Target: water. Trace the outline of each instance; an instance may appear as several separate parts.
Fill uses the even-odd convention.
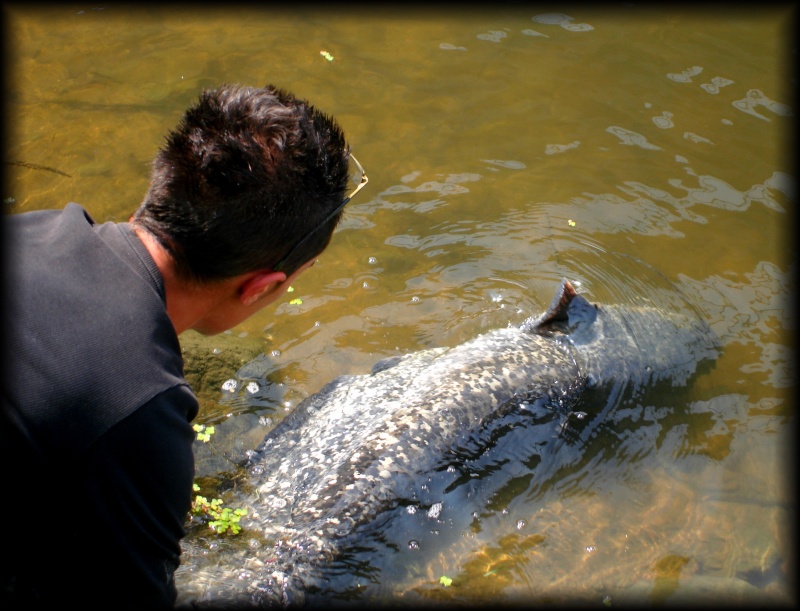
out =
[[[365,372],[377,359],[436,345],[454,345],[492,327],[516,324],[544,309],[563,275],[574,279],[590,300],[624,302],[665,293],[653,289],[670,283],[679,301],[702,316],[723,340],[723,354],[685,392],[649,394],[617,410],[608,427],[588,441],[583,459],[569,468],[525,470],[525,440],[508,436],[501,452],[520,470],[509,487],[482,508],[479,529],[440,528],[413,539],[419,548],[381,558],[383,590],[445,603],[511,599],[621,604],[636,591],[655,604],[668,596],[769,596],[771,601],[794,601],[794,556],[790,526],[795,505],[789,476],[794,423],[794,300],[796,251],[788,230],[795,220],[793,90],[792,7],[776,5],[740,10],[621,6],[555,8],[502,2],[490,9],[434,8],[235,8],[39,6],[6,8],[7,70],[5,207],[9,213],[81,203],[99,220],[125,220],[146,191],[150,161],[165,135],[202,88],[222,82],[274,83],[300,94],[339,119],[371,182],[349,206],[331,246],[284,300],[238,327],[223,341],[251,345],[265,354],[261,368],[270,389],[259,402],[232,401],[222,389],[204,401],[199,421],[217,423],[219,447],[256,441],[297,402],[340,373]],[[455,578],[451,588],[439,584],[439,576]]]

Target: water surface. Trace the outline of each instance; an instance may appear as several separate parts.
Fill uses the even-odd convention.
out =
[[[439,524],[418,523],[420,546],[377,559],[383,571],[364,590],[405,600],[622,603],[632,592],[655,604],[670,595],[794,602],[792,520],[795,506],[789,476],[795,419],[793,354],[796,251],[788,230],[795,222],[793,64],[792,6],[771,5],[741,11],[617,5],[600,8],[499,3],[489,8],[346,8],[233,6],[224,8],[16,5],[6,9],[7,66],[5,210],[19,212],[82,203],[98,221],[127,219],[146,191],[150,161],[167,133],[202,88],[225,82],[283,85],[338,118],[371,181],[350,205],[329,249],[285,298],[220,339],[262,351],[256,401],[242,387],[233,396],[220,388],[204,399],[199,421],[218,424],[217,453],[259,441],[265,429],[339,373],[364,373],[377,359],[437,345],[454,345],[490,328],[518,323],[544,309],[562,276],[572,278],[591,300],[632,302],[669,283],[680,303],[709,322],[724,344],[719,360],[682,391],[649,393],[618,409],[603,432],[586,441],[582,460],[568,468],[525,472],[525,440],[509,436],[502,455],[520,471],[517,485],[483,502],[477,528],[457,528],[444,507]],[[199,474],[220,468],[199,446]],[[437,582],[442,574],[456,579],[448,589]]]

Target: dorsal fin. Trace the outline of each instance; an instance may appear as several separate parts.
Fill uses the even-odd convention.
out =
[[[536,318],[528,320],[523,326],[526,330],[531,331],[549,324],[556,322],[568,321],[568,308],[574,297],[577,296],[577,292],[571,282],[565,277],[556,292],[549,306],[545,312]]]

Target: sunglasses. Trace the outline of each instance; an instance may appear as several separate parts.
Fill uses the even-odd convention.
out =
[[[340,205],[333,210],[326,218],[322,220],[318,226],[313,229],[290,249],[287,254],[278,261],[273,267],[273,271],[280,271],[288,259],[321,228],[325,226],[329,220],[336,216],[351,199],[367,184],[368,180],[367,176],[363,168],[354,156],[351,153],[350,158],[356,167],[358,174],[351,173],[349,178],[355,185],[354,189],[348,193]],[[356,176],[361,177],[356,180]]]

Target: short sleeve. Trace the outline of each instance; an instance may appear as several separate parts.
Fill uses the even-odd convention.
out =
[[[111,608],[154,608],[171,607],[175,600],[174,572],[179,563],[180,541],[185,533],[185,521],[190,508],[194,470],[192,446],[195,436],[190,422],[197,412],[197,401],[187,386],[178,386],[160,394],[113,427],[92,445],[86,457],[79,487],[83,494],[76,501],[86,506],[86,522],[75,527],[102,531],[104,536],[86,538],[97,547],[82,550],[82,556],[87,562],[78,579],[91,598],[98,596],[100,601],[107,601]]]

